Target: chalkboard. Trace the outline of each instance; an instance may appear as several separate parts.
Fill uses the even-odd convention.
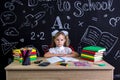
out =
[[[51,32],[54,30],[65,30],[69,32],[70,42],[71,44],[80,55],[80,53],[82,48],[87,45],[93,45],[102,46],[106,48],[107,50],[105,54],[104,55],[104,60],[106,61],[115,67],[114,74],[114,79],[120,79],[120,66],[119,68],[120,62],[120,25],[120,0],[69,0],[0,0],[0,30],[0,38],[1,42],[0,51],[0,58],[4,58],[0,61],[2,65],[2,72],[5,73],[4,71],[4,67],[8,65],[12,60],[13,58],[12,53],[12,49],[17,48],[25,47],[27,46],[31,46],[37,49],[38,55],[39,56],[43,56],[44,54],[44,50],[50,45],[51,41]]]

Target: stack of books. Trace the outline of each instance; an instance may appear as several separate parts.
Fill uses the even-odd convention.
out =
[[[84,47],[82,50],[81,54],[81,58],[86,60],[94,62],[98,61],[102,61],[103,59],[103,54],[106,50],[106,48],[98,46],[86,46],[88,47]]]

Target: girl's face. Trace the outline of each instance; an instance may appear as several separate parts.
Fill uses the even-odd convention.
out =
[[[57,47],[59,47],[63,46],[66,40],[64,35],[60,34],[59,36],[54,39],[54,41]]]

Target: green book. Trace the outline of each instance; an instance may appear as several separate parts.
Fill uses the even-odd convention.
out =
[[[98,46],[86,46],[88,47],[84,47],[83,50],[87,50],[97,52],[102,52],[106,51],[106,48]]]

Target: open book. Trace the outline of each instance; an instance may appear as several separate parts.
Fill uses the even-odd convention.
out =
[[[91,45],[95,45],[102,46],[106,48],[107,53],[109,53],[114,46],[117,42],[118,41],[118,37],[115,36],[108,32],[103,32],[98,28],[93,26],[89,26],[85,32],[82,38],[81,37],[81,42],[87,43],[87,44]]]
[[[47,58],[47,61],[51,63],[54,63],[63,61],[68,62],[69,61],[76,62],[74,61],[78,61],[80,60],[72,57],[50,57],[52,58]]]

